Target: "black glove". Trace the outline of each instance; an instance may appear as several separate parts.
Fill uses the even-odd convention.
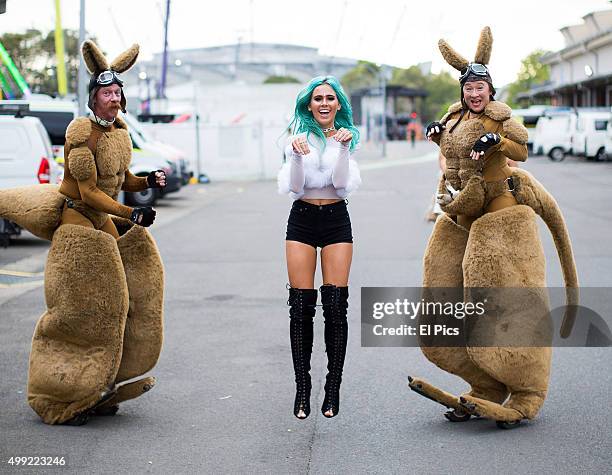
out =
[[[429,138],[434,135],[436,135],[440,133],[445,129],[445,125],[439,122],[436,121],[429,124],[426,129],[426,134],[427,138]]]
[[[473,147],[473,150],[483,155],[493,146],[499,144],[501,140],[501,136],[498,134],[489,132],[481,136],[476,142]]]
[[[156,170],[149,173],[146,178],[147,182],[149,188],[162,188],[162,186],[157,183],[157,178],[156,173],[162,173],[164,176],[164,181],[166,178],[165,171],[161,170]]]
[[[139,207],[133,208],[131,215],[131,221],[141,226],[147,227],[151,225],[155,220],[156,212],[151,206],[147,206],[145,207]]]

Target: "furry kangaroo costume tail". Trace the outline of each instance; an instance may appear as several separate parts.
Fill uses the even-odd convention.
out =
[[[513,178],[516,198],[519,203],[531,207],[545,222],[551,233],[557,250],[566,287],[566,308],[563,322],[560,330],[562,338],[568,338],[574,325],[579,299],[578,277],[570,239],[566,224],[561,211],[554,197],[528,172],[517,168],[513,172]]]

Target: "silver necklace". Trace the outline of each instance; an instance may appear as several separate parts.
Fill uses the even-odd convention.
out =
[[[322,132],[325,133],[326,133],[336,130],[334,125],[333,127],[332,125],[332,127],[322,129]]]

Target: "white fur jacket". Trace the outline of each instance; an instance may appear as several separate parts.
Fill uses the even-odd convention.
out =
[[[311,136],[309,145],[310,153],[302,156],[294,153],[290,140],[285,149],[285,156],[286,160],[278,174],[278,191],[282,194],[289,194],[294,200],[302,198],[326,199],[331,198],[345,198],[359,187],[361,180],[359,169],[348,148],[331,138],[326,139],[325,150],[321,154],[322,145],[318,139]]]

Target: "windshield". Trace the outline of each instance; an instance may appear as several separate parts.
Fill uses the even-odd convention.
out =
[[[147,132],[143,130],[137,120],[132,117],[122,113],[122,118],[124,119],[128,126],[131,132],[138,137],[141,141],[146,142],[153,142],[154,140]]]

